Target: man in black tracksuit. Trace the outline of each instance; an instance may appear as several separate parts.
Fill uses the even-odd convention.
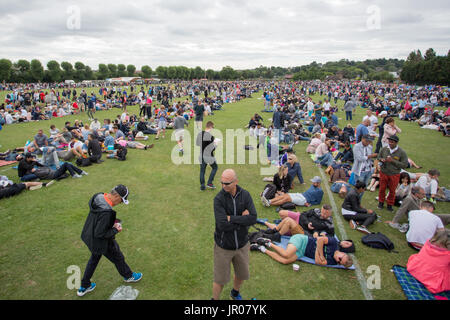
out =
[[[126,264],[125,259],[115,239],[115,235],[123,230],[120,221],[116,219],[116,212],[111,208],[123,202],[128,205],[128,188],[122,185],[118,185],[109,193],[99,193],[94,195],[89,202],[90,211],[85,223],[81,236],[81,238],[91,252],[91,257],[87,264],[81,284],[81,288],[77,292],[77,296],[82,296],[95,289],[96,285],[90,281],[100,260],[103,255],[115,265],[119,273],[124,279],[125,282],[138,282],[142,277],[142,273],[136,273],[131,271],[130,267]]]
[[[214,236],[215,241],[214,254],[214,270],[213,299],[218,300],[225,284],[229,282],[230,276],[231,262],[233,265],[235,275],[233,288],[231,292],[231,297],[236,300],[242,300],[239,290],[244,280],[249,280],[249,255],[248,228],[252,225],[256,223],[257,215],[254,204],[249,192],[237,185],[238,182],[236,174],[233,170],[228,169],[223,172],[221,179],[222,189],[216,196],[214,200],[214,210],[216,226]]]

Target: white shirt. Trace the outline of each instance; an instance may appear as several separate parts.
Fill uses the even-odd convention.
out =
[[[369,131],[375,131],[376,127],[378,123],[378,118],[376,116],[372,115],[370,117],[366,115],[363,119],[363,123],[366,119],[370,119],[369,120],[371,124],[369,128]]]
[[[442,221],[439,217],[433,214],[426,210],[414,210],[409,212],[409,230],[406,235],[407,241],[416,243],[425,244],[425,242],[433,237],[437,229],[444,228]]]
[[[314,109],[314,103],[310,101],[307,103],[307,110],[309,111],[313,111]]]
[[[74,147],[70,147],[72,146],[72,142],[69,143],[69,150],[73,149],[77,149],[79,147],[83,148],[81,147],[83,147],[83,143],[79,141],[76,141],[73,146]]]
[[[331,104],[329,103],[324,103],[323,105],[324,111],[329,111],[331,107]]]
[[[418,180],[415,185],[424,189],[426,194],[434,195],[437,193],[438,187],[438,182],[435,180],[430,178],[428,174],[424,175],[422,175]]]

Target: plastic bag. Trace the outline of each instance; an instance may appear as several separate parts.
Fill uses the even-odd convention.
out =
[[[121,286],[115,290],[109,298],[109,300],[136,300],[137,297],[139,293],[138,289],[134,289],[130,286]]]

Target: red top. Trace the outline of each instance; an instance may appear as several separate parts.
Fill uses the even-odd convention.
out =
[[[432,245],[429,240],[428,240],[417,255],[415,254],[410,257],[407,264],[407,271],[425,286],[433,294],[450,290],[450,250]]]

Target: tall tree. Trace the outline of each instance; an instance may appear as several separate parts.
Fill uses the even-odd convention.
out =
[[[59,82],[62,80],[63,74],[62,69],[61,71],[60,65],[57,61],[53,60],[52,60],[47,63],[47,68],[49,72],[48,74],[50,81],[55,82]]]
[[[63,80],[73,80],[74,72],[74,70],[72,64],[69,62],[64,61],[64,62],[61,63],[61,67],[63,70]]]
[[[152,76],[153,71],[152,70],[148,65],[144,65],[141,69],[142,73],[144,78],[151,78]]]
[[[425,61],[429,61],[436,57],[436,53],[433,48],[429,48],[426,52],[424,57]]]
[[[109,70],[106,64],[99,64],[98,77],[99,80],[104,80],[111,77],[109,75]]]
[[[31,62],[31,76],[34,82],[35,81],[36,82],[43,81],[44,75],[44,68],[39,60],[35,59],[34,58]]]
[[[121,77],[126,77],[127,75],[126,66],[123,64],[118,64],[117,66],[118,76]]]
[[[109,72],[109,76],[112,78],[117,77],[117,66],[114,64],[109,64],[107,65]]]
[[[130,64],[130,65],[127,66],[128,77],[132,77],[135,76],[136,67],[135,66]]]
[[[168,78],[167,73],[167,67],[163,66],[158,66],[155,71],[156,71],[157,74],[160,79],[166,79]]]
[[[11,61],[7,59],[0,59],[0,81],[9,81],[12,71],[12,67],[13,65]]]
[[[78,61],[79,62],[75,62],[74,68],[75,66],[74,79],[76,81],[82,81],[86,79],[85,66],[83,63]]]

